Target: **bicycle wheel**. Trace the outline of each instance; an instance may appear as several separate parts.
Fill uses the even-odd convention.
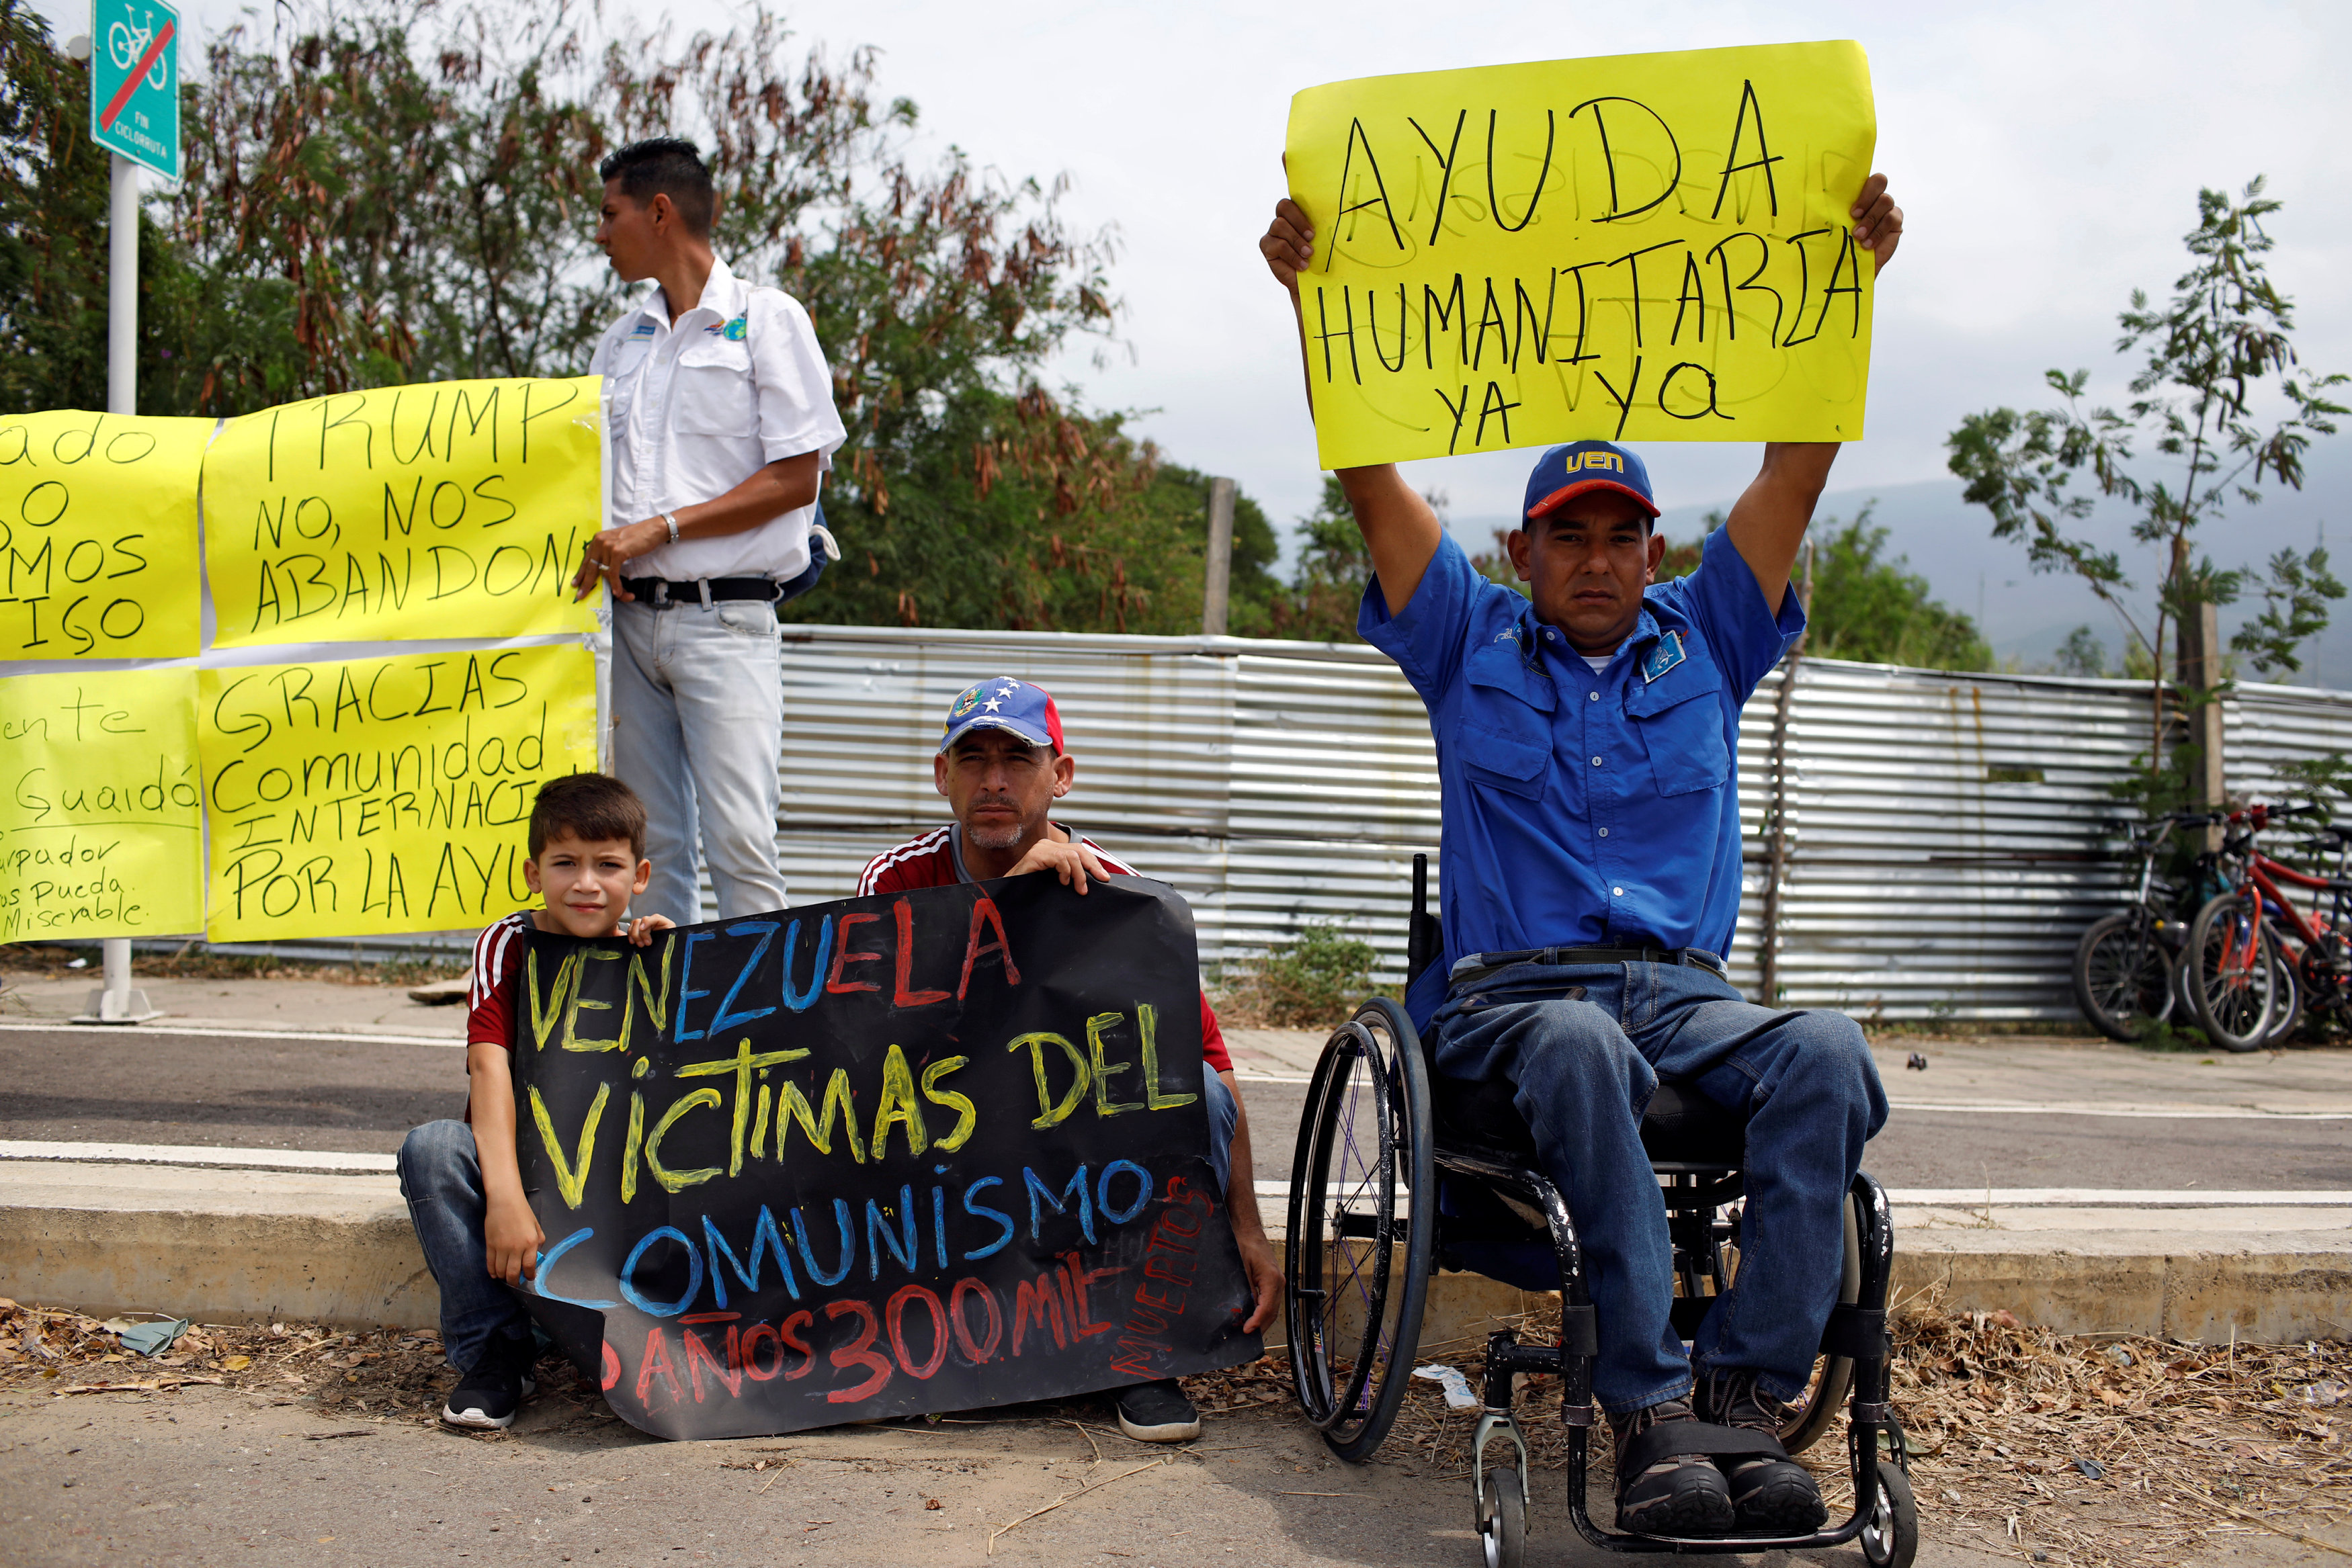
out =
[[[2110,1039],[2132,1043],[2147,1036],[2150,1025],[2169,1017],[2174,1005],[2173,960],[2155,931],[2153,916],[2142,909],[2104,917],[2091,925],[2076,947],[2073,973],[2074,994],[2082,1014]]]
[[[2283,1045],[2293,1038],[2302,1024],[2305,1004],[2300,977],[2301,953],[2288,946],[2287,938],[2275,929],[2268,932],[2275,1000],[2271,1026],[2264,1036],[2263,1045],[2273,1048]]]
[[[2275,1015],[2274,946],[2260,915],[2256,895],[2231,892],[2214,898],[2201,909],[2191,926],[2185,961],[2191,966],[2191,994],[2200,1025],[2213,1043],[2236,1053],[2261,1050]]]
[[[1419,1340],[1435,1228],[1434,1203],[1420,1207],[1435,1190],[1427,1076],[1412,1026],[1394,1002],[1369,1000],[1328,1041],[1309,1090],[1293,1166],[1288,1231],[1290,1357],[1297,1393],[1305,1414],[1338,1456],[1353,1463],[1368,1459],[1385,1437],[1403,1399]]]

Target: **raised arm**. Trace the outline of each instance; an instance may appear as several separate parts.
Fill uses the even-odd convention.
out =
[[[1406,484],[1393,464],[1336,471],[1370,552],[1390,614],[1401,613],[1415,591],[1442,539],[1442,527],[1429,504]],[[1286,196],[1277,203],[1274,220],[1260,244],[1261,253],[1276,280],[1289,292],[1299,335],[1304,376],[1306,364],[1304,332],[1297,289],[1298,273],[1313,262],[1313,229],[1302,209]],[[1310,378],[1307,382],[1310,409],[1313,402]]]
[[[1796,556],[1839,449],[1838,443],[1768,443],[1760,472],[1735,504],[1726,526],[1732,542],[1756,576],[1772,612],[1779,614]],[[1873,174],[1851,208],[1855,243],[1872,251],[1876,271],[1883,273],[1900,242],[1904,215],[1887,191],[1886,176]]]

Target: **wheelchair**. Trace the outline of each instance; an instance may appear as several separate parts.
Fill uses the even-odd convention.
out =
[[[1523,1559],[1532,1490],[1526,1438],[1511,1410],[1517,1376],[1542,1373],[1562,1380],[1569,1516],[1585,1542],[1622,1552],[1739,1553],[1828,1548],[1855,1541],[1873,1568],[1907,1568],[1917,1551],[1918,1525],[1903,1431],[1889,1404],[1888,1295],[1894,1241],[1886,1193],[1869,1175],[1857,1176],[1848,1195],[1842,1284],[1809,1390],[1789,1411],[1780,1438],[1792,1455],[1824,1437],[1844,1407],[1854,1510],[1843,1522],[1801,1537],[1676,1537],[1601,1529],[1587,1504],[1596,1326],[1572,1216],[1538,1162],[1532,1134],[1513,1103],[1511,1086],[1443,1078],[1400,1004],[1374,998],[1330,1036],[1310,1082],[1292,1169],[1287,1232],[1289,1356],[1299,1404],[1335,1455],[1352,1463],[1369,1461],[1392,1427],[1415,1364],[1429,1280],[1441,1269],[1476,1272],[1531,1290],[1559,1290],[1559,1343],[1522,1343],[1511,1330],[1487,1336],[1482,1410],[1472,1440],[1473,1518],[1489,1568],[1515,1568]],[[1686,1339],[1731,1278],[1738,1226],[1726,1209],[1742,1195],[1744,1122],[1692,1088],[1661,1082],[1640,1126],[1666,1206],[1676,1285],[1672,1322]],[[1415,855],[1407,964],[1415,978],[1441,952],[1437,920],[1426,912],[1426,856]],[[1499,1441],[1508,1448],[1490,1469],[1486,1450]]]

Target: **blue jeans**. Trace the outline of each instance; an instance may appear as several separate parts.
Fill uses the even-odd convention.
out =
[[[443,1119],[416,1127],[405,1138],[395,1161],[399,1180],[425,1258],[439,1289],[445,1360],[461,1372],[473,1372],[496,1341],[520,1344],[532,1339],[532,1325],[517,1291],[487,1272],[486,1198],[477,1148],[470,1125]]]
[[[648,890],[633,902],[633,913],[663,915],[684,925],[702,919],[696,865],[698,840],[722,921],[782,909],[788,899],[775,849],[782,708],[778,624],[772,604],[758,601],[720,601],[707,608],[691,601],[657,611],[638,601],[613,603],[612,713],[614,772],[643,799],[648,816],[646,853],[654,868]]]
[[[485,1233],[487,1206],[478,1151],[470,1125],[443,1119],[416,1127],[406,1136],[395,1161],[399,1178],[423,1253],[440,1291],[445,1359],[462,1372],[473,1371],[495,1340],[530,1340],[534,1328],[516,1290],[488,1275]],[[1231,1143],[1238,1119],[1238,1101],[1214,1071],[1204,1072],[1204,1103],[1209,1123],[1209,1159],[1222,1191],[1229,1181]]]
[[[1697,1368],[1753,1370],[1766,1393],[1792,1399],[1805,1385],[1842,1276],[1843,1203],[1867,1140],[1884,1125],[1888,1103],[1860,1028],[1840,1013],[1777,1010],[1751,1004],[1712,971],[1667,964],[1548,965],[1529,961],[1457,983],[1432,1022],[1438,1071],[1453,1077],[1512,1082],[1547,1172],[1565,1197],[1578,1230],[1599,1323],[1594,1391],[1606,1411],[1619,1415],[1690,1392],[1694,1362],[1671,1327],[1672,1256],[1664,1205],[1637,1126],[1661,1076],[1693,1085],[1718,1103],[1748,1113],[1744,1206],[1735,1287],[1712,1304],[1693,1342]]]

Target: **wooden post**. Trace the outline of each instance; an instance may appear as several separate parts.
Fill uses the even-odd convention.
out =
[[[1222,636],[1227,633],[1230,579],[1236,481],[1227,477],[1211,478],[1209,493],[1209,528],[1205,560],[1202,633],[1208,636]]]
[[[2199,748],[2200,754],[2189,776],[2191,805],[2201,810],[2221,810],[2226,801],[2223,709],[2217,696],[2185,714],[2183,741]],[[2221,684],[2222,672],[2217,604],[2208,601],[2198,605],[2194,615],[2183,617],[2179,627],[2177,678],[2181,685],[2210,691]],[[2218,848],[2219,829],[2208,832]]]

